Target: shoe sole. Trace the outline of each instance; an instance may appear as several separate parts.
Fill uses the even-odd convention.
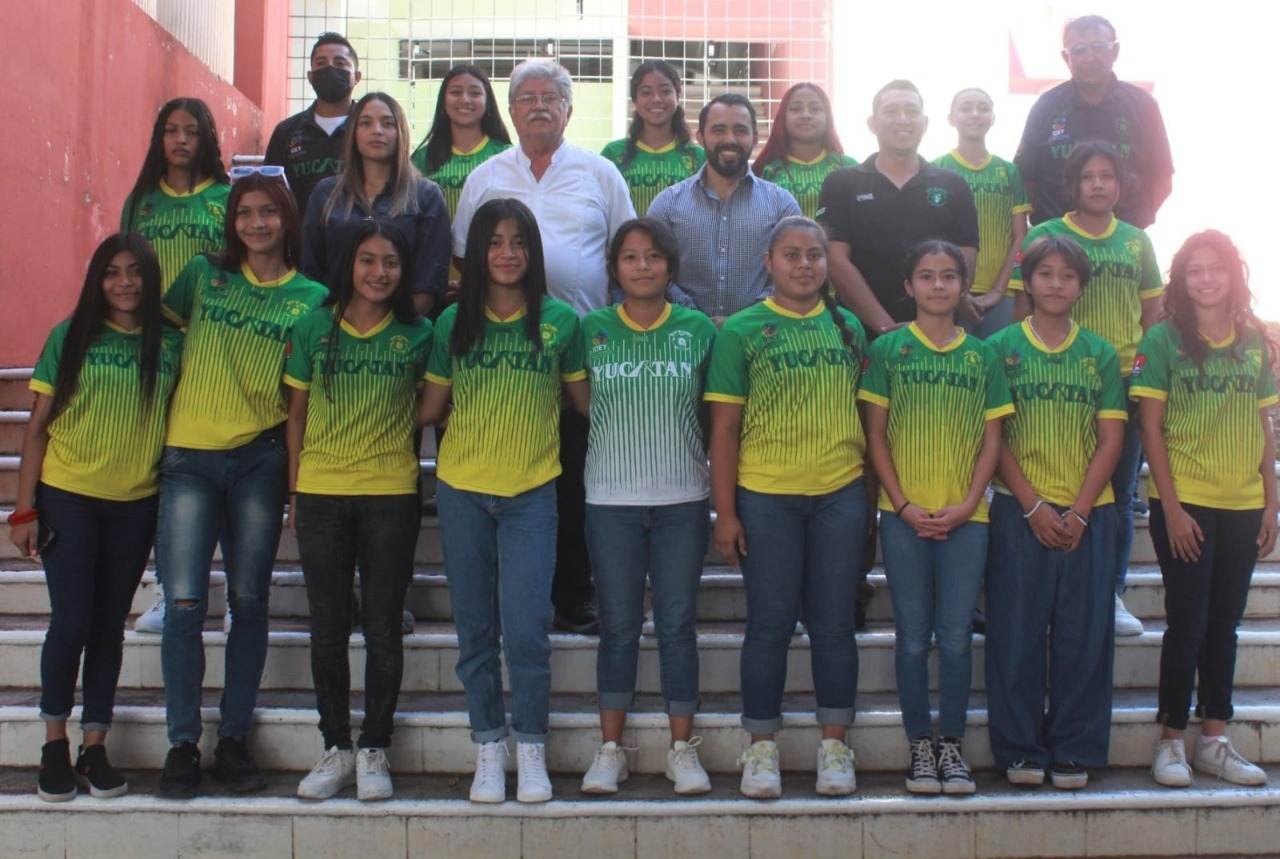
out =
[[[531,804],[544,803],[552,800],[552,793],[548,790],[545,794],[541,792],[535,794],[523,793],[517,793],[517,801],[522,803]]]
[[[500,795],[486,796],[473,793],[469,794],[469,801],[473,803],[482,804],[500,804],[506,802],[506,796],[505,791]]]
[[[1079,790],[1087,787],[1088,781],[1087,776],[1055,776],[1051,778],[1052,785],[1055,789],[1062,790]]]
[[[1226,775],[1226,774],[1203,768],[1192,767],[1194,771],[1217,779],[1224,782],[1238,786],[1255,787],[1266,786],[1267,782],[1265,776],[1260,780],[1252,780],[1234,779]]]
[[[972,781],[944,781],[942,784],[942,793],[946,795],[960,796],[961,795],[973,795],[976,791],[976,784]]]
[[[630,774],[629,771],[623,771],[619,775],[612,789],[607,785],[588,785],[584,782],[580,789],[581,793],[589,795],[610,795],[618,793],[618,786],[627,780]]]
[[[1043,771],[1037,771],[1015,770],[1010,769],[1006,773],[1006,779],[1009,784],[1020,786],[1043,786],[1045,779],[1045,775]]]
[[[59,794],[49,793],[37,787],[37,794],[40,799],[46,802],[53,803],[58,803],[70,801],[77,796],[78,790],[74,788],[69,792]]]
[[[767,799],[777,799],[781,797],[781,790],[780,786],[776,788],[767,788],[752,792],[748,792],[740,789],[741,794],[745,797],[752,799],[764,800]]]
[[[926,781],[914,781],[911,779],[906,779],[906,790],[911,793],[926,795],[939,795],[942,791],[942,786],[940,782],[932,780]]]
[[[677,779],[669,773],[664,775],[669,781],[673,783],[673,790],[678,795],[697,795],[707,793],[713,789],[709,782],[697,784],[691,787],[679,788]]]
[[[158,787],[156,796],[161,799],[176,800],[185,800],[195,798],[199,790],[199,784],[188,786],[171,786],[167,787],[162,784]]]
[[[814,787],[817,794],[825,796],[845,796],[853,794],[856,790],[856,783],[848,786],[842,785],[823,785],[819,784]]]
[[[1170,779],[1161,777],[1152,772],[1153,781],[1159,785],[1171,788],[1183,788],[1190,787],[1193,783],[1194,779],[1189,774],[1185,779],[1179,778]]]
[[[300,785],[296,794],[299,799],[314,801],[320,801],[332,798],[346,789],[355,785],[354,779],[350,782],[343,783],[330,793],[325,794],[304,792]]]
[[[105,789],[101,789],[94,786],[87,778],[77,775],[77,781],[81,788],[87,791],[91,797],[99,799],[107,799],[116,798],[127,794],[129,784],[125,783],[115,788]]]
[[[255,781],[240,783],[235,783],[234,780],[219,776],[216,772],[212,774],[215,781],[219,782],[225,789],[234,794],[240,795],[253,793],[263,791],[267,786],[267,782],[265,778],[260,777]]]
[[[374,802],[387,800],[393,798],[393,790],[386,790],[388,791],[373,793],[369,792],[361,793],[357,792],[357,799],[362,802]]]

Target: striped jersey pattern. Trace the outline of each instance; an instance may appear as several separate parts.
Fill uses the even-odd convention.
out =
[[[186,194],[177,193],[163,181],[139,200],[132,223],[125,223],[129,215],[131,198],[126,200],[122,215],[122,230],[137,232],[150,241],[158,256],[162,277],[162,290],[166,292],[187,263],[198,254],[220,252],[223,247],[227,203],[230,187],[208,178]]]
[[[1026,215],[1032,210],[1017,165],[991,154],[980,165],[969,162],[955,149],[933,161],[934,166],[952,171],[963,177],[972,191],[977,211],[980,240],[975,275],[971,292],[976,295],[985,294],[991,290],[1008,257],[1013,241],[1011,224],[1014,214]]]
[[[617,166],[629,189],[634,209],[639,216],[643,216],[658,193],[670,186],[692,175],[705,164],[705,152],[701,147],[691,142],[679,146],[674,140],[666,146],[655,150],[638,143],[632,159],[623,165],[627,140],[621,139],[608,143],[601,151],[602,156]]]

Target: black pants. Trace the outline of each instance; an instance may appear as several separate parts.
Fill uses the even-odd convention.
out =
[[[1165,587],[1166,629],[1162,644],[1157,721],[1179,731],[1187,727],[1192,690],[1199,674],[1197,717],[1226,721],[1233,716],[1232,699],[1238,625],[1244,611],[1257,554],[1256,540],[1261,524],[1261,509],[1234,511],[1183,504],[1183,508],[1198,523],[1205,536],[1199,560],[1190,564],[1174,557],[1169,546],[1167,522],[1160,500],[1153,499],[1150,505],[1150,528]]]
[[[571,407],[562,411],[560,428],[562,473],[556,483],[558,523],[556,566],[551,597],[557,610],[569,612],[594,597],[590,565],[585,536],[585,490],[584,475],[589,425],[588,420]]]
[[[360,748],[389,748],[403,671],[402,617],[420,523],[418,495],[372,496],[331,496],[300,493],[297,498],[297,536],[310,608],[311,662],[321,729],[326,747],[350,748],[350,670],[347,651],[350,634],[350,600],[356,566],[360,569],[361,623],[365,640],[365,716],[359,741]]]

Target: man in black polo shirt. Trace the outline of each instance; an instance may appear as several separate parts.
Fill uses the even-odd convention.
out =
[[[906,250],[921,240],[938,237],[961,247],[972,272],[979,239],[976,206],[965,179],[950,171],[934,167],[918,155],[918,147],[927,127],[921,94],[912,82],[895,79],[876,93],[868,126],[877,139],[880,150],[855,167],[842,168],[831,173],[822,185],[817,216],[827,229],[830,241],[829,276],[842,303],[853,310],[873,337],[915,318],[915,305],[903,288]]]
[[[1155,100],[1142,88],[1119,80],[1111,70],[1120,50],[1112,24],[1102,16],[1090,15],[1069,21],[1065,28],[1063,58],[1071,73],[1071,79],[1042,94],[1030,111],[1015,159],[1023,177],[1033,209],[1031,223],[1062,216],[1069,209],[1069,195],[1063,180],[1063,166],[1075,142],[1092,139],[1109,142],[1117,147],[1126,173],[1123,194],[1116,208],[1116,217],[1141,228],[1150,226],[1171,190],[1173,169],[1170,148],[1160,110]]]
[[[311,52],[308,79],[317,97],[310,107],[282,121],[272,133],[265,155],[265,164],[284,166],[300,213],[305,213],[309,196],[316,185],[323,179],[341,172],[345,125],[352,103],[352,90],[361,79],[356,52],[347,39],[338,33],[326,32],[318,38]]]

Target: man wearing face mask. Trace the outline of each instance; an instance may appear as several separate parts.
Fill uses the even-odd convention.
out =
[[[311,106],[279,123],[272,134],[265,155],[265,164],[283,166],[300,212],[305,212],[309,196],[321,179],[341,173],[345,126],[352,103],[352,90],[361,79],[356,52],[346,38],[336,32],[326,32],[319,37],[312,49],[308,79],[317,97]]]
[[[767,296],[768,278],[763,262],[770,230],[781,218],[802,213],[793,195],[775,184],[755,176],[749,169],[749,159],[757,141],[756,113],[748,98],[732,93],[719,95],[702,108],[699,116],[698,141],[706,150],[707,163],[694,175],[658,193],[646,214],[670,226],[680,248],[680,286],[692,297],[698,308],[718,322]]]

